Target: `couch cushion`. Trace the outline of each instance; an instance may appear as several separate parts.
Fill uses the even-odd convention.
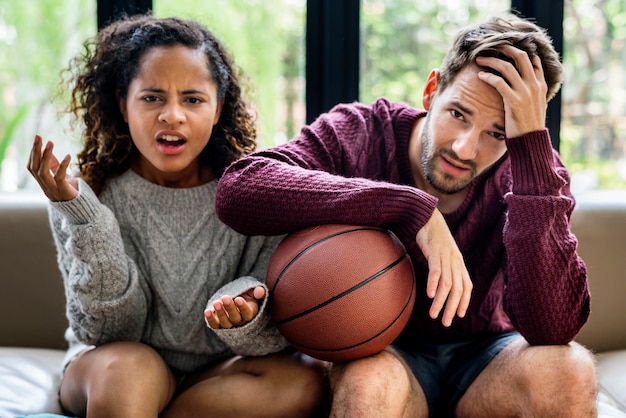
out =
[[[581,331],[576,340],[595,352],[601,352],[626,348],[626,323],[618,318],[626,318],[626,307],[623,296],[626,292],[626,281],[623,274],[626,264],[624,254],[626,230],[626,193],[616,193],[612,191],[608,194],[597,192],[577,196],[577,205],[572,216],[572,229],[579,241],[579,253],[587,265],[591,295],[591,314],[589,320]]]
[[[597,418],[626,418],[626,412],[620,410],[618,405],[616,405],[610,397],[603,392],[601,390],[598,395],[597,408]]]
[[[66,352],[62,350],[5,347],[0,347],[0,417],[11,417],[43,413],[60,414],[61,410],[58,400],[58,385],[60,381],[62,364]],[[626,418],[626,350],[621,350],[597,354],[600,391],[598,399],[598,418]]]
[[[41,413],[62,413],[58,400],[58,387],[62,370],[62,365],[65,354],[65,350],[26,348],[0,347],[0,417],[14,417],[18,415],[23,415]]]
[[[56,259],[56,251],[48,220],[47,201],[43,193],[32,195],[28,193],[0,193],[0,258],[2,289],[0,299],[0,346],[12,346],[42,348],[63,349],[68,346],[63,337],[68,322],[65,316],[65,299],[61,274]],[[41,319],[44,311],[46,319]]]
[[[600,391],[608,397],[609,402],[622,411],[626,412],[626,350],[617,350],[615,351],[605,352],[597,354],[598,363],[599,387]]]

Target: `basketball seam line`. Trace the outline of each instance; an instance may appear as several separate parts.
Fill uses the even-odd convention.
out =
[[[322,303],[310,308],[305,311],[299,313],[290,317],[277,321],[276,322],[277,326],[293,320],[297,319],[310,313],[329,304],[374,280],[378,277],[390,270],[401,262],[404,258],[408,257],[408,253],[406,252],[395,261],[373,275],[362,281],[356,285],[349,288],[327,300]]]
[[[375,335],[365,340],[353,345],[345,347],[337,348],[324,348],[312,347],[301,344],[294,344],[298,347],[307,350],[314,350],[320,352],[328,353],[349,350],[367,343],[373,340],[382,334],[390,328],[400,317],[411,302],[411,296],[406,301],[406,302],[403,308],[392,322],[378,333]],[[412,294],[416,286],[415,281],[413,281],[411,290],[409,294]]]
[[[318,245],[330,239],[340,235],[345,234],[356,231],[368,230],[386,232],[386,231],[380,228],[376,227],[357,227],[346,230],[339,231],[326,236],[312,243],[303,249],[295,256],[292,259],[281,271],[277,277],[271,290],[273,292],[284,275],[291,265],[295,263],[305,252]]]

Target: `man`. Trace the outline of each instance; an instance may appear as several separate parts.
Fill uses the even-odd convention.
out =
[[[334,107],[287,144],[259,152],[232,164],[221,178],[217,198],[218,214],[225,223],[246,234],[279,234],[316,224],[341,223],[384,226],[395,232],[409,250],[416,270],[418,296],[411,320],[396,343],[378,355],[331,367],[332,416],[387,417],[457,416],[462,417],[520,416],[539,417],[578,417],[595,415],[595,379],[592,355],[572,341],[588,318],[590,305],[585,265],[576,253],[577,241],[570,231],[569,221],[574,205],[567,172],[551,145],[545,122],[547,103],[561,87],[562,66],[547,34],[535,24],[511,15],[461,30],[440,69],[431,71],[423,90],[423,111],[381,98],[371,105],[356,103]]]

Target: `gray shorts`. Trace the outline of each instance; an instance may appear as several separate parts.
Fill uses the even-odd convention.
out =
[[[414,373],[427,398],[430,417],[454,417],[454,411],[458,402],[468,388],[483,370],[502,349],[516,339],[521,338],[520,333],[512,332],[463,342],[446,344],[432,344],[428,343],[414,344],[410,346],[393,344],[393,348],[402,356]]]

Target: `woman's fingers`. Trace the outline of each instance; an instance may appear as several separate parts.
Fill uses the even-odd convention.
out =
[[[70,155],[66,155],[60,163],[53,152],[54,146],[52,142],[48,142],[42,147],[42,139],[40,135],[36,135],[34,139],[27,166],[28,170],[39,184],[42,190],[51,201],[65,201],[70,200],[77,196],[78,192],[78,181],[67,173],[71,159]]]

